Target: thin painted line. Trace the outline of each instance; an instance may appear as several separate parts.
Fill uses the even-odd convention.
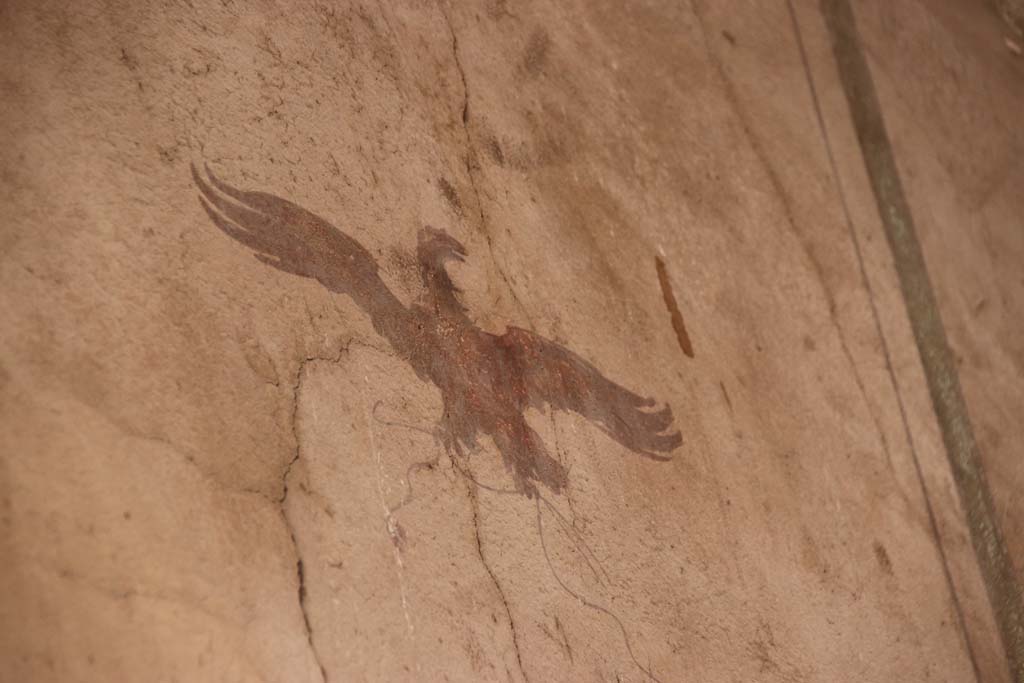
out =
[[[874,84],[860,42],[853,12],[848,0],[821,0],[821,8],[827,25],[840,78],[892,256],[932,402],[977,559],[1000,632],[1012,679],[1024,682],[1024,618],[1020,592],[999,526],[956,370],[913,221],[912,213],[906,200]],[[825,138],[833,173],[840,182],[801,40],[801,53],[811,86],[817,117]],[[962,610],[943,553],[943,562],[976,676],[979,670],[966,633]],[[840,193],[862,274],[868,287],[859,246],[840,183]],[[880,332],[887,368],[900,397],[885,339]],[[921,487],[925,486],[916,449],[911,448]],[[926,488],[925,499],[934,533],[938,533]],[[869,288],[872,310],[879,332],[882,326]],[[912,442],[901,398],[899,404],[908,439]],[[786,0],[800,41],[800,36],[791,0]]]
[[[884,332],[873,289],[866,269],[859,237],[856,230],[835,157],[810,65],[796,13],[791,0],[787,0],[787,5],[811,98],[813,108],[839,198],[847,229],[856,258],[860,277],[866,292],[876,333],[879,340],[886,370],[893,388],[907,445],[911,454],[916,475],[922,494],[929,524],[956,616],[958,627],[976,680],[980,682],[980,674],[976,658],[967,630],[965,617],[952,575],[935,514],[928,492],[916,445],[909,422],[898,379],[893,366],[891,352]]]

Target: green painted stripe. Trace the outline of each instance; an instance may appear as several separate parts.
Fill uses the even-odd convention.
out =
[[[1001,533],[951,351],[949,347],[909,206],[904,193],[872,78],[860,42],[849,0],[821,0],[821,5],[831,38],[835,58],[874,194],[894,261],[906,307],[927,380],[929,391],[970,533],[972,542],[1000,632],[1012,677],[1024,683],[1024,613],[1019,586]]]

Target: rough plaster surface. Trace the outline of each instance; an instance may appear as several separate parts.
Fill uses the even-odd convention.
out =
[[[1024,78],[1024,61],[990,44],[982,51],[975,36],[956,29],[966,18],[937,2],[931,16],[925,8],[886,7],[865,15],[866,26],[876,28],[867,45],[877,54],[878,74],[912,207],[918,216],[923,246],[954,353],[1000,518],[1012,554],[1024,580],[1024,508],[1018,494],[1024,479],[1024,462],[1016,447],[1024,434],[1019,416],[1024,414],[1024,345],[1015,323],[1024,317],[1024,284],[1020,266],[1024,261],[1024,236],[1020,189],[1024,181],[1024,93],[1019,86]],[[930,30],[915,36],[902,27],[918,20]],[[973,22],[980,28],[992,23],[982,15]],[[975,104],[984,97],[987,104],[982,108]]]
[[[786,6],[554,3],[331,5],[8,3],[0,9],[3,228],[0,232],[0,529],[0,665],[11,680],[651,680],[806,680],[971,680],[972,666],[913,462],[916,448],[982,680],[1006,680],[1005,666],[955,498],[911,338],[815,6],[796,8],[854,223],[862,238],[870,295],[853,253]],[[263,264],[210,224],[188,172],[203,161],[236,186],[274,193],[325,217],[372,252],[386,284],[404,303],[423,298],[413,250],[423,225],[444,229],[467,247],[467,260],[449,269],[475,325],[497,334],[516,325],[571,347],[613,380],[670,403],[684,442],[667,464],[644,460],[575,414],[531,410],[527,420],[569,472],[566,490],[536,500],[474,486],[435,437],[442,396],[398,357],[352,300]],[[985,40],[1000,29],[965,4],[868,5],[858,9],[952,341],[964,358],[963,382],[1015,558],[1024,557],[1014,446],[1021,411],[1020,284],[1020,63]],[[469,463],[479,481],[509,485],[497,451],[485,438]],[[655,259],[660,258],[693,348],[685,356],[667,306]],[[872,300],[888,340],[907,418],[901,421],[893,383],[880,358]]]
[[[1002,17],[1018,36],[1024,35],[1024,0],[997,0],[995,6]]]

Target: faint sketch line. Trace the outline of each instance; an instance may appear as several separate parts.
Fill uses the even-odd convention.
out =
[[[390,514],[394,514],[413,501],[413,488],[412,475],[422,469],[432,470],[438,464],[440,457],[440,451],[435,456],[431,459],[412,463],[408,466],[404,479],[405,491],[400,502],[390,508]],[[379,409],[383,404],[383,400],[378,400],[374,405],[371,411],[372,418],[380,424],[387,426],[394,426],[421,433],[431,437],[437,445],[441,442],[438,432],[400,421],[382,419],[377,414]]]
[[[541,509],[541,502],[538,498],[536,502],[537,517],[536,518],[538,534],[540,538],[543,552],[551,572],[556,581],[566,593],[573,597],[581,604],[606,615],[614,621],[621,632],[628,653],[635,666],[652,680],[657,683],[661,683],[660,679],[655,675],[649,662],[647,667],[640,663],[635,654],[627,631],[623,622],[617,615],[607,608],[592,602],[588,600],[570,588],[562,579],[555,569],[549,554],[544,536]]]
[[[826,281],[823,267],[798,229],[790,199],[760,140],[751,127],[748,115],[740,104],[733,84],[721,60],[714,52],[709,41],[699,0],[693,0],[694,11],[697,17],[708,55],[722,80],[728,100],[740,121],[743,132],[760,164],[780,203],[783,215],[798,245],[805,256],[815,276],[828,309],[830,321],[835,329],[840,348],[868,414],[873,423],[889,468],[895,479],[895,469],[887,437],[879,419],[872,407],[865,385],[839,320],[835,298]],[[905,493],[900,488],[899,493],[906,498]]]
[[[883,329],[874,291],[865,264],[859,237],[852,216],[826,124],[795,9],[791,0],[785,0],[806,80],[815,117],[823,142],[831,173],[835,183],[846,226],[857,262],[859,275],[869,303],[876,335],[879,341],[886,371],[892,385],[904,434],[924,501],[927,519],[957,620],[958,631],[963,641],[976,680],[980,680],[980,672],[972,644],[968,635],[965,616],[952,575],[936,517],[928,492],[922,467],[897,376],[893,364],[888,341]]]

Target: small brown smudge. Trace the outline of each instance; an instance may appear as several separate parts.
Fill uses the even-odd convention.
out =
[[[131,71],[135,71],[139,65],[138,61],[127,49],[122,47],[120,53],[120,61],[125,67]]]
[[[463,216],[463,208],[461,200],[454,186],[445,178],[441,177],[437,181],[438,188],[455,213],[459,216]]]
[[[500,166],[505,166],[505,156],[500,144],[496,138],[492,137],[487,141],[487,148],[492,159]]]
[[[682,315],[673,292],[671,284],[664,261],[656,255],[656,269],[665,304],[670,314],[672,325],[675,331],[679,345],[684,354],[691,358],[695,357],[691,342],[684,323]]]
[[[550,36],[542,29],[537,29],[530,37],[524,53],[523,64],[525,71],[531,76],[535,77],[541,73],[547,59],[551,44]]]
[[[893,573],[892,562],[886,549],[881,542],[876,541],[873,547],[876,559],[881,569],[887,574],[892,575]]]

